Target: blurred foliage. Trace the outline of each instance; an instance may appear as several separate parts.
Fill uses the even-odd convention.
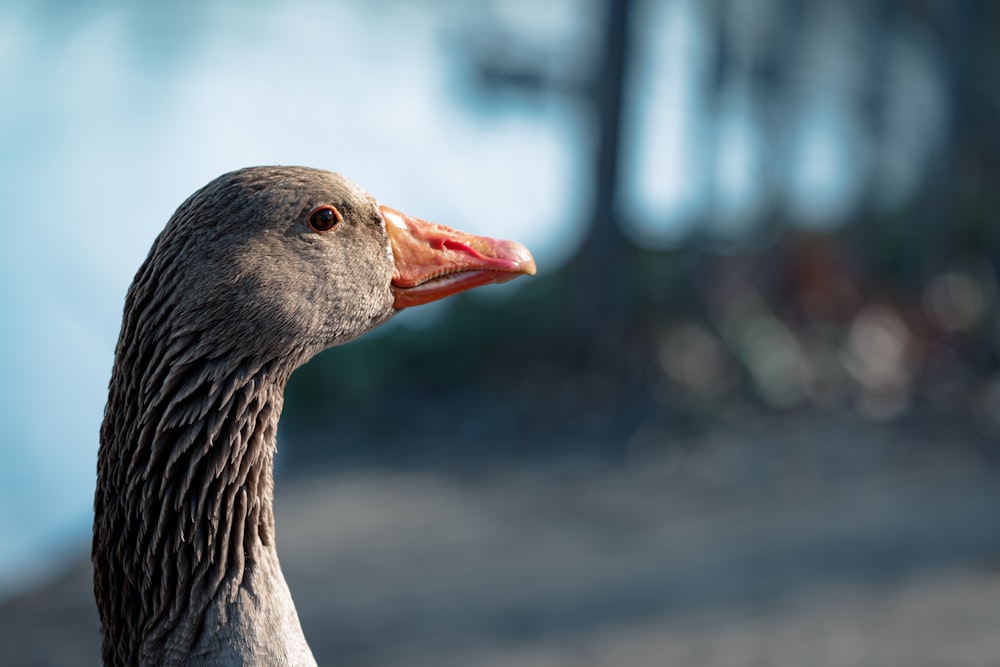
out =
[[[529,281],[503,301],[469,295],[457,297],[443,315],[426,328],[394,327],[390,332],[328,351],[297,373],[289,387],[284,427],[296,431],[295,444],[311,442],[316,451],[295,450],[292,461],[335,458],[406,462],[566,454],[620,456],[630,437],[654,424],[676,434],[715,428],[753,411],[817,409],[855,414],[878,421],[915,417],[974,419],[987,435],[1000,436],[1000,310],[993,268],[981,258],[954,264],[913,292],[878,273],[866,280],[857,273],[849,248],[835,235],[789,234],[780,242],[757,253],[721,254],[689,248],[670,252],[630,248],[628,294],[614,347],[597,361],[572,345],[573,263]]]

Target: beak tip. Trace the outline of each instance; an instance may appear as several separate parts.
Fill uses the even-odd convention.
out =
[[[536,274],[537,270],[535,259],[529,250],[523,244],[513,241],[505,241],[500,243],[504,246],[499,254],[508,257],[516,263],[518,269],[517,273],[524,274],[531,276]]]

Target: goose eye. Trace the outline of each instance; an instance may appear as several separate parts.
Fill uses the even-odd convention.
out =
[[[329,231],[338,223],[343,221],[343,216],[335,206],[326,205],[317,208],[311,212],[308,218],[308,225],[315,231],[320,233]]]

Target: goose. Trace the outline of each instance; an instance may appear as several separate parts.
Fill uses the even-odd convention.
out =
[[[127,292],[100,435],[92,549],[95,594],[101,625],[103,662],[107,665],[315,665],[275,551],[273,461],[284,387],[291,373],[319,351],[355,339],[399,312],[475,287],[535,273],[535,261],[524,245],[465,233],[411,217],[388,207],[340,175],[306,167],[252,167],[224,174],[194,193],[177,209],[153,244]]]

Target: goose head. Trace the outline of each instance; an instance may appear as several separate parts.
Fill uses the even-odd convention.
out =
[[[423,304],[484,284],[501,282],[536,271],[532,256],[522,244],[476,236],[427,222],[382,205],[357,185],[334,173],[298,167],[249,168],[224,175],[195,193],[180,207],[153,246],[145,270],[158,275],[158,289],[169,289],[173,304],[171,326],[178,332],[199,331],[216,350],[258,347],[261,354],[280,354],[294,360],[361,335],[405,308]]]

